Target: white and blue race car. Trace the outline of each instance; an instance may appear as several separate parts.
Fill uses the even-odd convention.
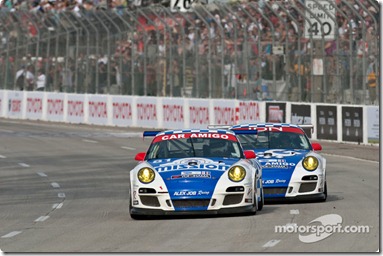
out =
[[[238,135],[239,140],[245,150],[254,150],[258,160],[262,164],[263,176],[264,195],[266,202],[275,199],[288,199],[297,200],[299,199],[325,201],[327,197],[326,166],[326,159],[318,153],[322,148],[319,143],[310,143],[309,139],[301,126],[291,124],[275,123],[261,123],[256,124],[243,124],[230,127],[230,130],[237,132],[240,131],[256,131],[256,133],[242,134]]]
[[[144,132],[144,136],[155,136],[147,152],[138,153],[135,158],[139,163],[130,173],[130,214],[132,218],[154,215],[222,214],[239,213],[246,213],[255,214],[257,210],[261,210],[264,203],[262,181],[262,167],[255,159],[255,153],[251,151],[243,151],[236,135],[233,131],[214,129],[216,130],[172,130],[161,132]]]

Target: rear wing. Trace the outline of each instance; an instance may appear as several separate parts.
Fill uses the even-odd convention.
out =
[[[143,133],[143,137],[154,137],[159,133],[162,131],[144,131]]]
[[[301,125],[297,124],[299,127],[304,128],[313,128],[315,127],[311,124],[307,125]]]
[[[314,126],[311,124],[293,124],[301,128],[306,132],[310,129],[311,134],[315,133],[314,132]],[[233,126],[227,125],[216,125],[212,124],[214,125],[207,125],[208,129],[229,129]],[[236,133],[237,134],[239,134],[236,129],[234,129],[230,131],[232,131]],[[246,133],[247,134],[255,134],[253,133]],[[242,134],[246,134],[244,133],[242,133]]]
[[[210,129],[228,129],[232,126],[228,125],[208,125],[207,128]]]
[[[309,129],[310,129],[312,135],[314,132],[314,126],[311,124],[307,124],[309,125],[298,125],[299,127],[306,131]]]
[[[259,133],[258,132],[257,130],[243,130],[239,129],[237,130],[230,130],[233,132],[237,135],[246,134],[251,134],[255,135]]]

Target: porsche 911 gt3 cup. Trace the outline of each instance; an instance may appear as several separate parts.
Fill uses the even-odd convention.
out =
[[[141,162],[130,172],[130,213],[133,219],[145,215],[193,214],[246,213],[255,214],[257,210],[261,210],[263,206],[262,169],[260,164],[255,160],[255,155],[253,151],[243,151],[237,137],[233,132],[225,130],[174,130],[162,132],[144,132],[144,136],[155,136],[147,152],[138,153],[135,159]]]
[[[254,150],[261,165],[263,170],[263,178],[264,194],[265,200],[270,199],[312,199],[321,201],[325,201],[327,197],[326,168],[326,159],[316,152],[322,149],[320,143],[311,143],[305,133],[302,127],[290,124],[274,123],[267,123],[263,124],[245,124],[233,126],[229,129],[235,132],[241,130],[250,130],[257,131],[257,134],[242,134],[238,136],[243,148],[247,150]]]

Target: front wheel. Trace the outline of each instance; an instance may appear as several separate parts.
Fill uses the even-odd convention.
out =
[[[327,198],[327,183],[325,180],[324,189],[324,193],[323,191],[324,197],[319,200],[319,202],[325,202]]]
[[[259,203],[258,201],[258,209],[259,211],[263,209],[264,204],[264,200],[263,187],[261,187],[260,192],[261,190],[260,195],[261,199]]]
[[[133,209],[132,202],[132,198],[130,194],[129,196],[129,212],[130,216],[132,219],[137,220],[143,219],[143,216],[135,214],[132,213],[132,207]]]

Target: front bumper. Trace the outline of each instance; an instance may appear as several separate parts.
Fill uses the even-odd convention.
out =
[[[272,197],[264,198],[266,204],[267,203],[288,202],[297,202],[316,201],[322,201],[326,199],[326,195],[323,193],[318,193],[316,194],[302,195],[298,195],[294,197]]]
[[[301,180],[297,181],[293,181],[289,183],[288,187],[272,187],[264,186],[265,200],[266,202],[275,201],[287,200],[288,201],[297,201],[320,200],[326,200],[326,193],[324,185],[324,180],[320,176],[319,180],[313,181],[303,181]]]
[[[226,208],[222,208],[218,210],[193,211],[167,211],[159,209],[137,208],[133,207],[129,210],[131,215],[150,216],[168,216],[173,215],[178,216],[183,215],[181,216],[196,215],[222,215],[229,214],[250,213],[254,213],[254,207],[251,205],[247,206],[236,207]]]

